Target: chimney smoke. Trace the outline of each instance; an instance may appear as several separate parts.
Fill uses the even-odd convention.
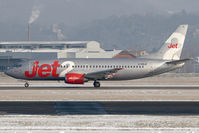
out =
[[[39,18],[40,14],[40,10],[35,8],[32,10],[32,14],[30,18],[29,19],[29,24],[31,24]]]
[[[40,7],[35,7],[32,9],[32,13],[29,19],[28,26],[28,40],[29,42],[31,38],[30,37],[30,28],[31,24],[39,18],[40,14],[40,10],[38,8]]]

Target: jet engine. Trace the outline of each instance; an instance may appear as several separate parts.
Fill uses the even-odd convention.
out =
[[[65,83],[72,84],[84,84],[84,82],[89,81],[85,79],[83,74],[73,73],[67,73],[65,77]]]

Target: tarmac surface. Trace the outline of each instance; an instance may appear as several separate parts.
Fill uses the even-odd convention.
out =
[[[17,87],[13,86],[7,87],[0,85],[0,101],[64,101],[62,102],[69,101],[199,101],[199,86],[197,85],[155,85],[151,86],[141,85],[134,85],[122,86],[113,85],[106,87],[95,88],[90,85],[80,86],[76,87],[54,84],[47,85],[37,84],[27,88],[23,87],[23,85],[18,85]]]
[[[199,102],[132,102],[128,101],[124,102],[125,101],[119,102],[120,101],[110,102],[105,101],[95,102],[87,101],[81,102],[83,101],[68,102],[70,101],[62,102],[58,102],[60,101],[54,102],[36,102],[32,101],[25,102],[18,101],[14,102],[0,102],[0,115],[54,115],[128,115],[145,114],[150,115],[148,114],[163,115],[199,115]]]

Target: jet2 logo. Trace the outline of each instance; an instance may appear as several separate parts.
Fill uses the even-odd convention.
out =
[[[33,65],[32,72],[28,71],[25,71],[25,77],[32,78],[36,76],[38,72],[38,76],[41,77],[45,78],[46,77],[50,77],[48,76],[52,75],[52,77],[65,77],[65,74],[69,72],[73,69],[74,62],[70,61],[66,61],[64,62],[60,65],[58,61],[54,61],[54,63],[50,65],[48,64],[41,64],[43,65],[39,66],[39,61],[35,61],[34,63],[33,61]],[[61,66],[68,66],[67,68],[63,70],[59,75],[57,72],[57,68]]]
[[[59,74],[59,77],[65,77],[65,74],[71,71],[72,69],[73,71],[73,67],[71,67],[75,65],[74,62],[70,61],[66,61],[62,63],[61,66],[66,66],[67,65],[68,66],[67,69],[66,69]]]
[[[178,48],[178,44],[176,43],[177,44],[173,44],[171,43],[169,47],[168,45],[169,50],[171,48]]]
[[[172,38],[170,46],[168,46],[169,49],[174,48],[178,48],[178,39],[176,38]]]
[[[54,62],[51,66],[48,64],[43,64],[39,67],[38,68],[39,62],[40,61],[35,61],[33,64],[32,72],[28,71],[25,71],[25,77],[31,78],[35,77],[38,72],[38,76],[41,77],[47,77],[51,75],[52,73],[52,77],[57,77],[60,75],[58,74],[57,73],[57,68],[61,65],[57,62],[59,61],[54,61]]]

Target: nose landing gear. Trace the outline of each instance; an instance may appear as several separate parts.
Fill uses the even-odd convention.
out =
[[[100,87],[100,82],[96,81],[94,81],[93,85],[95,85],[93,86],[97,88]]]
[[[29,87],[29,83],[27,81],[24,85],[25,88],[28,88]]]

